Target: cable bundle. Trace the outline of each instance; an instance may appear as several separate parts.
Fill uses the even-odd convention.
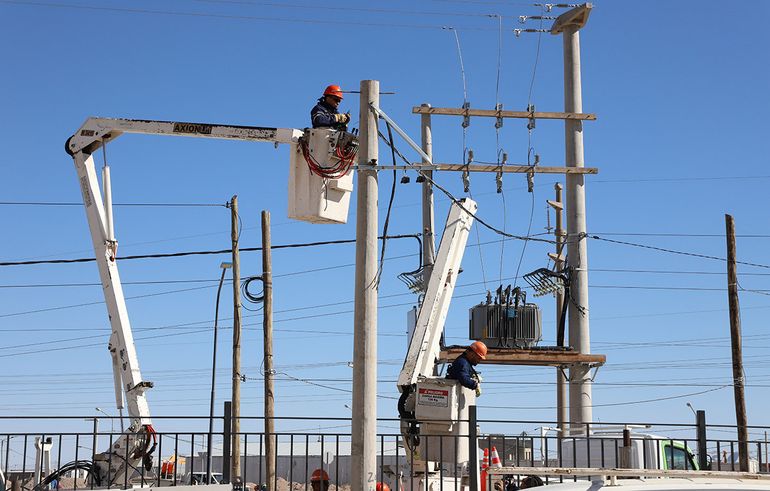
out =
[[[334,154],[339,160],[331,166],[326,167],[317,162],[310,153],[307,140],[303,139],[300,142],[300,148],[311,172],[312,173],[326,179],[337,179],[347,174],[354,163],[357,152],[357,146],[353,145],[347,145],[344,149],[339,145],[334,149]]]

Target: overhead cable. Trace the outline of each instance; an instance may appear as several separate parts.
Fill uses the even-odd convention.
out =
[[[116,257],[117,260],[127,260],[157,258],[164,258],[205,255],[231,254],[233,249],[222,249],[220,250],[198,251],[190,251],[170,253],[135,255]],[[13,266],[28,265],[51,264],[62,264],[92,262],[96,260],[95,258],[79,258],[73,259],[34,260],[26,261],[0,262],[0,266]],[[274,245],[270,248],[274,250],[296,248],[313,247],[325,245],[331,245],[355,243],[357,239],[345,239],[341,240],[319,241],[314,242]],[[387,239],[415,238],[417,234],[401,234],[399,235],[387,236]],[[262,251],[263,247],[252,247],[248,248],[240,248],[239,252],[251,252]]]
[[[716,260],[726,262],[728,259],[720,257],[676,250],[641,244],[605,238],[595,235],[586,234],[585,237],[606,242],[630,246],[647,249],[674,254]],[[739,264],[756,267],[770,269],[770,265],[741,261],[735,261]]]

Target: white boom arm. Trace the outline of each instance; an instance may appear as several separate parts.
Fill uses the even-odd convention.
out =
[[[413,385],[421,378],[432,376],[434,367],[440,350],[440,338],[445,322],[473,219],[477,206],[475,202],[467,198],[460,201],[461,206],[454,202],[451,206],[444,231],[422,305],[420,309],[405,361],[399,376],[398,383],[400,390]]]
[[[105,162],[102,185],[104,189],[100,190],[93,154],[99,147],[125,133],[165,135],[211,138],[296,144],[303,132],[299,130],[243,126],[230,126],[196,123],[100,118],[89,118],[67,142],[64,149],[73,157],[82,194],[112,330],[109,344],[116,386],[122,385],[131,424],[126,433],[112,445],[110,450],[95,457],[96,485],[119,485],[128,479],[140,460],[148,461],[154,448],[155,437],[145,392],[153,384],[142,379],[137,355],[116,260],[117,243],[113,234],[109,169]],[[122,394],[116,389],[116,403],[122,408]]]

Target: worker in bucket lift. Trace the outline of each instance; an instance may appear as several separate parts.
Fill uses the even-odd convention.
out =
[[[317,104],[311,109],[311,120],[313,128],[322,128],[345,129],[350,120],[350,114],[339,114],[338,107],[344,97],[340,86],[336,85],[329,85],[325,90],[321,98],[319,98]]]
[[[450,365],[447,372],[446,378],[451,379],[458,380],[460,384],[469,389],[475,390],[477,397],[481,395],[480,383],[482,380],[480,376],[473,367],[486,358],[487,352],[487,347],[483,342],[475,341],[456,359]]]
[[[322,469],[317,469],[313,471],[311,478],[311,483],[312,491],[329,491],[329,476],[327,472]]]

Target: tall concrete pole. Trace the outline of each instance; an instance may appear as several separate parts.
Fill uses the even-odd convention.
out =
[[[586,209],[584,179],[583,174],[566,174],[567,239],[568,261],[571,268],[571,300],[569,304],[569,345],[581,354],[590,354],[588,275],[588,256],[586,239]],[[582,113],[582,97],[579,29],[585,25],[591,9],[591,4],[584,4],[560,15],[551,30],[553,34],[561,32],[563,37],[565,113]],[[570,423],[575,431],[583,427],[577,424],[592,422],[592,389],[588,366],[580,364],[570,367],[569,404]],[[584,167],[583,134],[582,121],[565,119],[565,159],[567,167]]]
[[[376,115],[370,109],[370,103],[379,106],[379,82],[375,80],[362,80],[360,86],[360,103],[359,168],[357,172],[356,261],[354,312],[354,362],[353,373],[351,458],[351,491],[375,491],[377,471],[376,461],[377,445],[377,298],[376,278],[377,274],[378,200],[378,179],[376,167],[378,156],[378,123]]]
[[[274,439],[275,430],[274,425],[274,382],[273,359],[273,336],[272,273],[271,242],[270,215],[269,211],[262,211],[261,217],[262,221],[262,276],[264,297],[263,304],[263,331],[264,367],[264,402],[265,436],[266,481],[268,491],[274,491],[276,464],[276,443]]]
[[[240,284],[239,249],[239,221],[237,196],[233,196],[230,203],[231,213],[231,230],[234,310],[233,323],[232,368],[232,434],[231,453],[232,457],[231,464],[231,477],[233,481],[241,476],[240,455],[240,382],[241,378],[240,369],[241,307]]]
[[[733,217],[727,214],[725,215],[727,246],[727,274],[732,361],[733,381],[738,443],[740,472],[749,472],[748,434],[746,406],[744,388],[744,376],[742,352],[741,327],[736,260],[736,254],[735,231]]]
[[[427,178],[422,183],[422,221],[423,241],[422,245],[423,267],[423,278],[424,290],[427,286],[428,280],[432,272],[435,255],[434,218],[434,212],[433,191],[431,181],[433,175],[432,171],[422,171]],[[432,139],[431,114],[421,114],[421,146],[426,155],[432,159]],[[431,104],[423,104],[420,106],[429,108]],[[423,163],[430,163],[423,159]]]

